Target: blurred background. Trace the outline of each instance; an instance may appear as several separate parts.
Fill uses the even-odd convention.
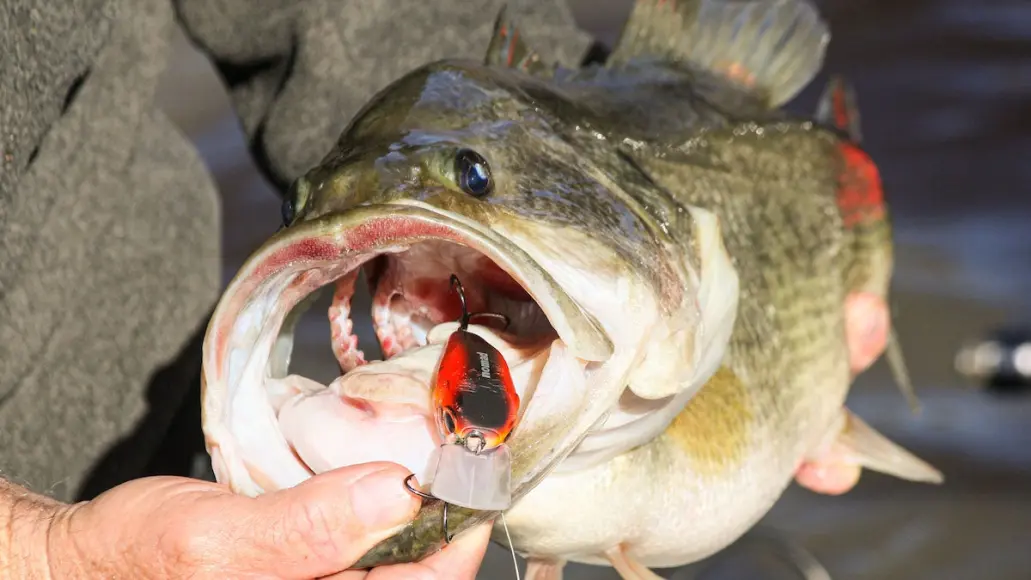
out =
[[[824,72],[845,73],[857,87],[866,147],[880,167],[894,221],[897,259],[893,304],[896,323],[924,411],[912,416],[881,361],[859,379],[849,406],[876,428],[943,470],[947,480],[942,488],[913,484],[866,472],[856,490],[842,497],[822,497],[793,486],[754,532],[711,559],[681,570],[659,570],[667,579],[803,579],[798,563],[808,561],[810,578],[861,579],[1031,579],[1031,398],[1011,389],[1021,371],[1031,376],[1031,345],[1020,351],[1021,328],[1031,329],[1031,164],[1026,159],[1031,153],[1031,3],[1027,0],[830,0],[819,2],[834,34]],[[224,280],[228,281],[249,253],[280,225],[279,198],[255,169],[221,83],[204,57],[180,37],[160,95],[162,106],[201,151],[223,194]],[[581,27],[611,45],[629,12],[631,0],[568,0]],[[316,378],[337,372],[328,353],[328,327],[319,316],[299,328],[295,358],[299,372]],[[480,578],[515,578],[509,553],[492,545]],[[607,568],[569,565],[567,580],[619,578]],[[826,78],[822,75],[788,108],[810,112]],[[963,375],[984,368],[989,376],[971,377]]]

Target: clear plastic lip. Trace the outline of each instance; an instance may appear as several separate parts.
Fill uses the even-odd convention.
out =
[[[503,444],[495,448],[475,453],[463,446],[454,444],[443,444],[434,455],[431,467],[433,475],[429,490],[432,495],[446,503],[474,510],[493,511],[507,510],[512,502],[511,476],[512,464],[511,453],[507,445]]]

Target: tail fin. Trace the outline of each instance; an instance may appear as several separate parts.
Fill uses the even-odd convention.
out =
[[[661,58],[693,68],[709,71],[763,96],[770,107],[779,106],[794,97],[820,70],[830,35],[827,27],[814,7],[806,0],[636,0],[633,11],[607,64],[617,66],[638,58]]]

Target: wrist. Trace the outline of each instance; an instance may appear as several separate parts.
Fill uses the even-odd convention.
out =
[[[0,553],[0,569],[4,578],[21,579],[46,579],[51,577],[48,562],[48,529],[59,504],[22,488],[0,481]]]
[[[85,502],[71,505],[60,504],[50,515],[41,527],[48,575],[49,580],[62,580],[89,577],[90,566],[85,552],[73,532],[73,527],[81,508],[85,506]],[[88,530],[84,532],[88,542],[91,537]]]
[[[0,481],[0,577],[13,579],[50,580],[73,577],[75,570],[69,567],[73,560],[62,556],[64,539],[56,532],[64,527],[68,518],[77,506],[69,506],[21,488]]]

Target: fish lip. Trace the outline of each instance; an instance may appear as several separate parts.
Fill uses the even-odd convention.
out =
[[[258,332],[278,333],[286,311],[316,288],[364,263],[373,255],[429,239],[440,239],[460,243],[487,256],[522,285],[541,308],[559,337],[576,356],[588,362],[605,362],[614,354],[613,342],[598,322],[569,295],[548,272],[514,243],[472,220],[419,202],[388,203],[361,206],[299,223],[275,233],[251,255],[227,286],[210,320],[204,340],[202,379],[202,418],[209,448],[218,444],[216,433],[227,418],[228,399],[245,379],[242,375],[232,382],[229,356],[242,347],[249,360],[261,348],[257,339],[242,346],[233,344],[239,320],[269,287],[278,274],[293,276],[264,310],[259,309]],[[329,278],[318,276],[335,266],[340,270]],[[261,362],[267,368],[271,355],[271,348]]]

